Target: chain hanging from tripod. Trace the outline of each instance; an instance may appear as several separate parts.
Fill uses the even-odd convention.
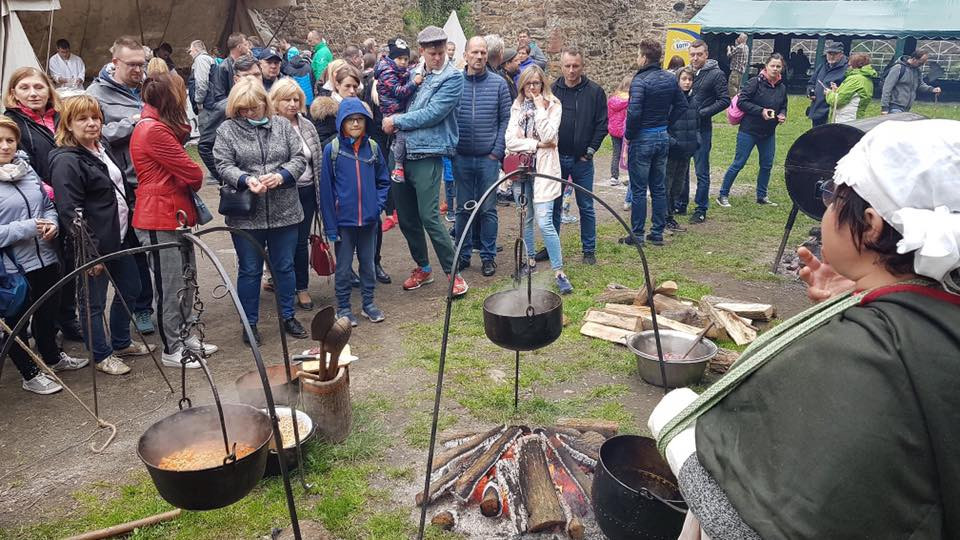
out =
[[[196,267],[192,260],[192,247],[188,244],[181,244],[180,250],[182,266],[183,287],[176,292],[181,319],[176,345],[173,347],[182,351],[180,358],[181,366],[181,377],[182,397],[178,405],[182,409],[184,404],[188,407],[192,406],[191,400],[186,396],[186,367],[193,362],[199,363],[204,362],[208,355],[204,344],[205,338],[205,324],[202,320],[205,307],[200,294]],[[194,333],[198,343],[195,348],[188,346],[188,341]]]

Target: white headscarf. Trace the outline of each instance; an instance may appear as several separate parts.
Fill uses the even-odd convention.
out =
[[[937,280],[957,292],[957,271],[951,279],[950,273],[960,269],[960,121],[935,119],[908,122],[890,121],[882,123],[867,133],[837,165],[834,177],[835,183],[848,185],[903,236],[896,249],[901,255],[915,250],[914,273]]]

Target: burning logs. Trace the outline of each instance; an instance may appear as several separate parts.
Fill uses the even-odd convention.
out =
[[[585,530],[583,518],[591,514],[590,491],[593,471],[598,457],[596,452],[597,444],[617,433],[618,427],[613,423],[596,420],[566,418],[559,421],[557,426],[532,430],[524,426],[497,426],[487,431],[471,435],[465,431],[448,438],[434,465],[429,497],[425,498],[422,492],[416,495],[416,504],[431,504],[450,492],[459,506],[478,506],[481,515],[492,520],[503,520],[519,534],[539,532],[566,532],[570,538],[584,538]]]

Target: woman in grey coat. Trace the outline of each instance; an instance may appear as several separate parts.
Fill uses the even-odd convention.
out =
[[[298,228],[298,235],[294,259],[296,306],[306,310],[313,310],[313,303],[308,290],[310,265],[308,244],[311,228],[318,211],[317,192],[322,160],[322,144],[316,129],[312,122],[306,117],[305,94],[298,84],[291,77],[277,81],[272,87],[269,94],[270,101],[277,114],[287,119],[300,137],[303,153],[307,163],[304,173],[297,179],[296,184],[304,216]]]
[[[58,218],[53,203],[42,189],[40,179],[27,162],[25,153],[17,153],[20,134],[18,125],[9,117],[0,117],[0,260],[8,274],[22,273],[29,284],[29,291],[18,313],[5,319],[6,324],[13,327],[34,300],[62,278],[57,252]],[[41,356],[46,364],[55,371],[81,369],[89,361],[75,359],[60,350],[56,343],[57,326],[56,321],[59,310],[59,295],[52,295],[33,316],[31,329]],[[23,379],[22,389],[39,394],[51,394],[62,390],[61,386],[41,372],[21,347],[14,344],[9,353]],[[29,341],[25,327],[19,336],[25,342]]]
[[[240,191],[249,190],[256,195],[254,209],[248,217],[226,216],[226,225],[244,230],[253,236],[260,245],[267,248],[271,263],[276,290],[280,303],[284,331],[296,338],[305,338],[308,334],[294,316],[294,296],[295,282],[293,261],[299,225],[304,218],[296,183],[306,168],[306,160],[302,152],[300,137],[286,118],[274,115],[266,93],[259,81],[245,78],[237,83],[229,94],[226,112],[228,119],[218,129],[214,152],[218,173],[223,181]],[[258,250],[240,235],[232,235],[239,265],[237,287],[239,296],[258,343],[260,338],[257,328],[263,260]]]

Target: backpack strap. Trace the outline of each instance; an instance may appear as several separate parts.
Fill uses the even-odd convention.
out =
[[[372,157],[370,161],[360,160],[367,163],[371,163],[375,165],[379,164],[380,160],[379,146],[375,140],[372,137],[366,136],[371,149]],[[331,143],[331,164],[335,168],[337,159],[340,153],[340,145],[339,136],[335,136]]]

